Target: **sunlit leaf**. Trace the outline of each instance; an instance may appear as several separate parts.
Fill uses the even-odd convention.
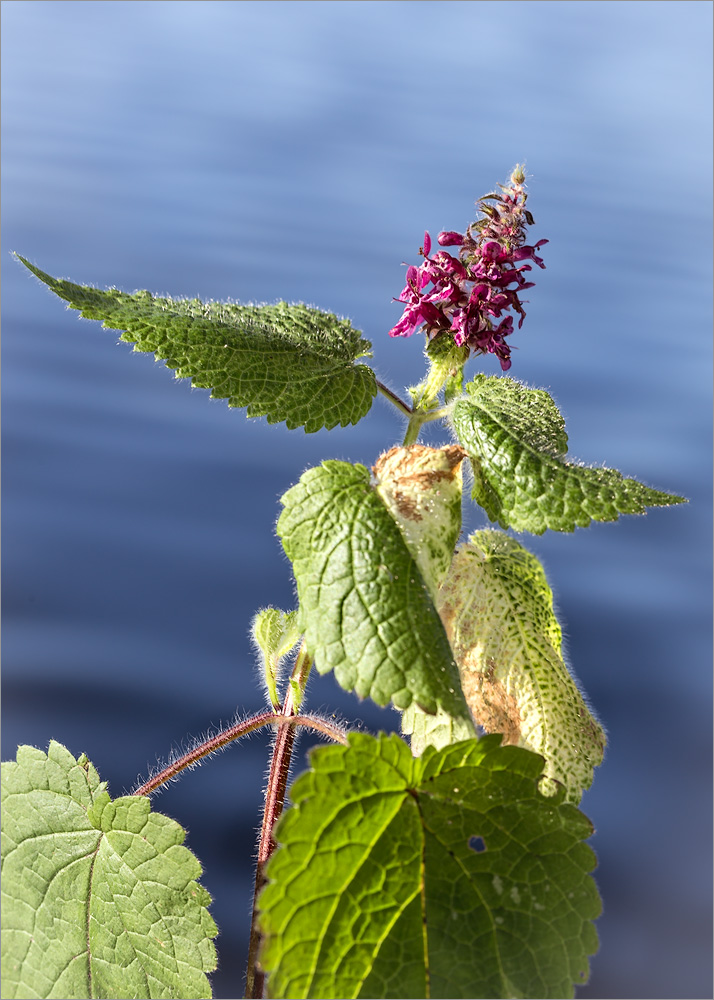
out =
[[[606,735],[589,710],[561,655],[561,629],[554,612],[552,594],[540,561],[515,540],[502,532],[492,530],[476,532],[465,545],[459,546],[439,596],[439,610],[461,673],[462,688],[475,721],[488,732],[502,732],[505,742],[530,749],[545,756],[545,775],[565,786],[569,800],[578,803],[584,790],[592,784],[594,767],[602,762]]]
[[[429,713],[441,708],[454,717],[470,721],[461,690],[457,670],[446,635],[418,562],[364,466],[326,460],[320,467],[308,470],[282,498],[284,508],[276,527],[294,571],[300,603],[300,626],[318,671],[325,673],[333,669],[339,685],[383,706],[391,700],[397,708],[405,708],[414,702]]]
[[[588,819],[574,806],[542,795],[538,788],[542,759],[526,750],[499,746],[500,736],[472,740],[415,758],[401,739],[352,734],[347,747],[322,748],[311,755],[312,768],[292,785],[292,805],[275,831],[279,846],[266,871],[270,881],[259,899],[263,940],[261,963],[268,973],[268,994],[274,998],[560,998],[573,996],[573,985],[587,981],[589,956],[598,948],[593,921],[600,913],[600,901],[590,873],[596,861],[584,841],[593,831]]]
[[[571,532],[576,526],[585,527],[592,521],[613,521],[622,513],[643,513],[647,506],[660,506],[685,502],[683,498],[654,490],[612,469],[580,465],[566,460],[568,442],[563,419],[551,397],[543,390],[531,389],[509,378],[479,374],[466,387],[467,393],[454,404],[453,425],[460,443],[469,454],[474,474],[473,499],[484,508],[490,519],[507,528],[541,534],[547,529]]]
[[[258,306],[153,297],[147,290],[128,294],[115,289],[101,290],[53,278],[17,254],[19,260],[48,287],[88,319],[102,320],[105,328],[125,331],[119,339],[135,344],[134,351],[152,352],[181,378],[190,378],[194,387],[212,389],[211,398],[226,398],[230,407],[247,407],[248,417],[266,416],[270,423],[284,421],[290,429],[303,426],[307,432],[358,422],[369,410],[378,387],[372,369],[354,361],[369,354],[371,346],[346,319],[303,305],[279,304]]]
[[[182,845],[185,833],[176,822],[152,810],[147,797],[129,796],[112,800],[87,757],[76,759],[61,745],[52,741],[47,754],[30,746],[19,747],[16,762],[2,763],[2,997],[29,998],[208,998],[212,996],[206,973],[215,969],[214,923],[207,910],[211,897],[196,881],[202,869],[194,855]]]

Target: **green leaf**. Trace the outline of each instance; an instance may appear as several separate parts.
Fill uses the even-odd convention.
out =
[[[276,711],[280,709],[280,700],[277,688],[277,683],[281,675],[281,666],[285,658],[299,641],[301,634],[298,625],[298,611],[284,612],[272,607],[262,610],[254,617],[251,628],[252,637],[260,651],[263,662],[263,673],[269,697]]]
[[[19,255],[15,255],[34,275],[88,319],[103,320],[103,327],[125,331],[119,339],[135,344],[134,351],[152,352],[176,373],[176,378],[190,378],[194,387],[212,389],[211,398],[226,398],[230,407],[247,407],[248,417],[266,416],[269,423],[285,421],[290,429],[303,426],[307,432],[357,423],[368,412],[377,391],[375,375],[369,367],[354,361],[369,354],[371,346],[348,321],[311,307],[282,303],[261,306],[156,298],[144,290],[130,294],[113,289],[104,291],[51,277]]]
[[[612,469],[579,465],[565,460],[568,442],[563,419],[551,397],[543,390],[531,389],[508,378],[479,374],[466,386],[467,394],[455,403],[453,414],[453,425],[459,441],[469,454],[474,472],[473,499],[484,508],[490,519],[507,528],[541,534],[547,529],[569,531],[589,525],[591,521],[615,521],[620,513],[643,513],[646,506],[660,506],[685,502],[684,498],[654,490]]]
[[[402,712],[401,725],[402,733],[409,736],[411,751],[416,756],[421,756],[428,745],[440,749],[473,736],[474,730],[472,720],[454,719],[442,710],[432,715],[426,714],[413,705]]]
[[[439,589],[447,575],[461,528],[462,462],[465,454],[459,446],[450,446],[438,449],[415,444],[407,447],[395,447],[380,456],[372,470],[377,492],[397,524],[437,607]],[[441,709],[434,714],[424,713],[413,703],[402,714],[402,732],[409,735],[412,752],[419,756],[428,744],[439,748],[475,735],[472,719],[455,718]]]
[[[442,708],[454,717],[469,720],[450,646],[423,575],[398,526],[371,481],[366,467],[330,460],[310,470],[281,498],[284,508],[276,528],[293,566],[300,603],[300,622],[308,649],[320,674],[334,669],[336,680],[343,687],[384,706],[391,699],[400,710],[415,702],[428,713]]]
[[[515,540],[499,531],[487,530],[472,534],[468,544],[458,547],[447,578],[439,593],[439,610],[461,672],[461,685],[475,721],[487,731],[503,733],[504,742],[530,749],[546,758],[545,775],[565,786],[568,800],[578,803],[584,790],[592,784],[594,767],[602,763],[606,735],[589,710],[563,660],[561,650],[561,628],[554,613],[552,594],[540,561]]]
[[[465,454],[459,446],[453,446],[437,449],[416,445],[392,448],[378,458],[373,471],[378,493],[401,531],[407,546],[415,559],[434,601],[438,604],[438,591],[448,572],[461,528],[462,462]],[[455,718],[440,709],[434,714],[423,713],[414,703],[402,713],[401,727],[403,733],[409,735],[412,752],[419,756],[428,744],[438,748],[472,737],[475,731],[471,719]]]
[[[261,963],[268,972],[268,994],[275,998],[572,998],[574,985],[586,982],[589,956],[598,948],[593,921],[600,913],[600,901],[590,872],[595,866],[594,854],[582,841],[593,833],[589,821],[576,807],[539,793],[537,780],[543,760],[523,749],[499,746],[500,736],[471,740],[414,759],[401,739],[351,734],[348,747],[321,748],[311,755],[312,770],[296,780],[290,794],[295,805],[285,813],[276,831],[279,846],[267,868],[269,882],[259,899],[263,940]]]
[[[147,797],[129,796],[111,800],[94,767],[83,754],[77,761],[63,746],[52,741],[47,754],[30,746],[18,747],[17,762],[2,763],[2,852],[3,998],[207,998],[212,995],[206,974],[217,966],[213,938],[218,931],[207,909],[211,897],[196,881],[202,868],[192,853],[182,845],[185,833],[175,821],[152,811]]]

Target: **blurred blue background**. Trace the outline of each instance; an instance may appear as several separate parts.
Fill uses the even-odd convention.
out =
[[[308,436],[230,411],[103,331],[66,310],[8,255],[15,249],[49,272],[81,283],[216,299],[301,300],[350,317],[374,344],[376,370],[395,390],[420,379],[421,339],[389,340],[407,262],[416,262],[424,230],[461,229],[473,218],[473,202],[525,159],[538,238],[549,238],[523,330],[514,335],[513,377],[550,389],[566,416],[572,455],[590,464],[605,463],[692,502],[565,535],[523,539],[546,564],[567,636],[569,659],[609,733],[609,753],[582,805],[596,825],[597,877],[605,905],[591,981],[579,997],[698,998],[711,996],[711,306],[711,4],[699,2],[17,2],[2,4],[4,555],[4,758],[25,742],[45,748],[50,737],[90,756],[117,796],[185,738],[262,704],[248,632],[251,615],[263,605],[294,606],[290,568],[274,534],[279,495],[324,456],[371,464],[380,450],[402,439],[401,419],[381,399],[358,427]],[[220,929],[216,997],[242,996],[254,848],[269,741],[261,735],[184,777],[154,801],[189,830]],[[330,675],[311,682],[310,705],[359,719],[372,730],[396,727],[397,715],[342,693]],[[473,363],[471,370],[500,371],[493,357]],[[446,431],[431,425],[429,441],[444,441]],[[469,506],[469,529],[483,523]]]

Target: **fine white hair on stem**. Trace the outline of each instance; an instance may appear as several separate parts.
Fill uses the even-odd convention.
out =
[[[173,780],[185,770],[193,768],[205,758],[256,730],[268,726],[282,726],[287,724],[297,729],[303,727],[319,732],[327,738],[344,745],[347,741],[345,728],[324,717],[311,714],[282,715],[276,712],[265,711],[249,717],[239,717],[233,725],[209,736],[205,739],[194,740],[192,747],[185,753],[172,752],[167,765],[159,770],[155,769],[146,781],[135,786],[131,794],[136,795],[147,795],[153,793],[156,789]]]
[[[198,736],[187,735],[179,745],[174,745],[164,759],[157,758],[156,764],[147,766],[147,777],[138,776],[129,794],[137,794],[137,790],[164,772],[173,768],[181,761],[198,751],[201,747],[214,741],[220,734],[236,727],[250,719],[250,714],[237,711],[228,724],[213,725]],[[252,736],[259,730],[249,728],[245,733],[225,742],[214,745],[204,754],[190,761],[161,783],[154,791],[157,791],[178,780],[185,770],[193,770],[198,767],[208,758],[223,751],[235,743]]]

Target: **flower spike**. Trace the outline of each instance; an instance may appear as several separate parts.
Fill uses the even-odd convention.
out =
[[[425,259],[421,267],[409,266],[407,273],[407,284],[397,300],[405,304],[402,317],[389,332],[391,336],[411,336],[417,329],[424,328],[429,341],[448,334],[457,346],[466,346],[475,354],[491,353],[497,355],[503,372],[511,367],[510,346],[505,340],[513,331],[513,311],[519,316],[518,327],[522,326],[526,314],[518,294],[534,285],[526,276],[533,266],[521,261],[531,261],[543,269],[546,265],[536,251],[548,241],[543,239],[532,245],[526,244],[526,226],[533,224],[533,216],[526,209],[525,176],[521,167],[516,167],[507,185],[499,185],[502,192],[485,195],[477,203],[482,217],[469,225],[464,234],[453,231],[439,232],[437,239],[440,247],[459,246],[458,259],[442,249],[430,257],[432,244],[430,234],[426,232],[420,253]]]

